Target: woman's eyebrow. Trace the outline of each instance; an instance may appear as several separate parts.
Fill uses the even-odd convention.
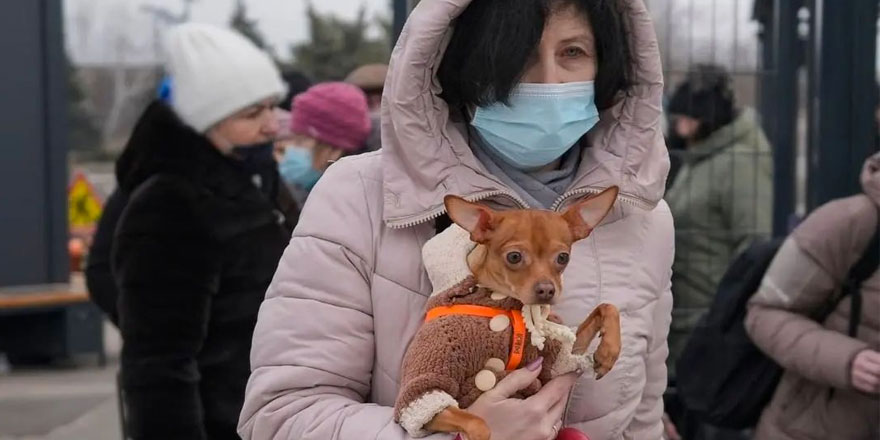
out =
[[[577,42],[591,44],[594,42],[594,38],[591,34],[583,33],[581,34],[575,35],[562,40],[560,43],[565,44]]]

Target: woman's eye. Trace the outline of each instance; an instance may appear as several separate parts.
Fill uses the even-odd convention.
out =
[[[518,264],[523,261],[522,260],[523,258],[521,253],[519,252],[512,252],[508,253],[506,258],[508,263],[514,265]]]
[[[586,52],[580,48],[578,47],[571,47],[564,49],[563,54],[566,57],[572,58],[582,56],[586,54]]]
[[[560,266],[564,266],[568,264],[570,260],[570,255],[567,253],[560,253],[557,257],[557,262]]]

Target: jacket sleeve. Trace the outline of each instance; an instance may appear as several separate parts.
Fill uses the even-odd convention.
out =
[[[369,403],[375,348],[371,295],[373,240],[373,218],[365,201],[364,184],[350,165],[351,160],[345,160],[332,166],[312,192],[293,237],[281,260],[260,312],[255,332],[251,358],[252,370],[239,423],[239,433],[244,439],[329,440],[358,440],[362,439],[399,440],[411,438],[393,420],[393,409]],[[441,440],[450,436],[436,436]]]
[[[202,439],[206,437],[203,426],[203,413],[199,390],[200,376],[196,359],[206,337],[211,298],[215,292],[219,271],[217,253],[192,210],[194,204],[190,187],[180,181],[158,178],[143,184],[143,188],[135,194],[121,217],[116,239],[115,254],[115,271],[120,290],[119,306],[121,335],[124,341],[122,357],[122,381],[128,413],[128,428],[133,438],[183,438]]]
[[[661,253],[666,259],[662,263],[665,268],[664,274],[658,284],[663,287],[659,290],[659,295],[654,303],[651,318],[652,326],[645,357],[646,380],[641,400],[638,405],[633,419],[625,431],[624,438],[630,439],[658,439],[662,437],[663,430],[662,417],[664,412],[663,397],[668,384],[666,359],[669,353],[668,338],[672,316],[673,298],[671,288],[672,262],[674,258],[674,227],[669,209],[665,202],[655,210],[663,216],[662,227],[654,234],[657,241],[667,248]]]
[[[829,246],[824,249],[837,248],[838,252],[808,252],[792,237],[786,240],[766,273],[759,290],[750,302],[746,323],[747,330],[758,347],[785,368],[812,381],[843,389],[851,388],[850,372],[852,361],[857,353],[867,348],[868,344],[836,331],[828,329],[812,318],[836,302],[834,296],[853,263],[864,249],[864,243],[856,250],[854,240],[845,238],[856,229],[868,229],[859,227],[858,214],[847,212],[843,205],[832,203],[819,209],[797,229],[810,228],[815,225],[832,224],[836,226],[816,231]],[[839,223],[831,218],[841,216]]]
[[[664,290],[655,307],[654,318],[654,329],[656,333],[645,358],[646,366],[646,382],[641,401],[637,407],[635,416],[627,430],[628,435],[633,439],[652,438],[661,438],[663,430],[662,419],[664,410],[662,397],[667,387],[667,370],[666,361],[668,354],[667,338],[671,319],[672,301],[671,285]]]

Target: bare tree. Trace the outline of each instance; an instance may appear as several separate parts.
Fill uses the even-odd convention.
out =
[[[390,47],[391,21],[377,16],[372,22],[366,17],[366,6],[362,4],[357,17],[353,20],[344,19],[332,14],[320,14],[309,2],[307,10],[310,33],[310,39],[293,47],[292,54],[295,61],[294,67],[319,81],[340,80],[358,66],[373,63],[387,63],[390,55]],[[369,27],[374,23],[379,25],[384,35],[374,38],[368,36]]]
[[[656,27],[665,70],[672,72],[687,71],[691,65],[698,63],[712,63],[721,65],[733,71],[753,70],[757,68],[757,26],[750,21],[751,0],[648,0],[647,4],[652,13]]]
[[[152,92],[156,82],[155,69],[132,69],[131,63],[127,59],[127,54],[145,50],[145,46],[140,46],[132,41],[132,35],[124,26],[131,21],[131,11],[127,6],[121,5],[116,13],[119,19],[112,22],[114,26],[107,33],[112,38],[115,57],[111,65],[112,77],[111,90],[111,104],[101,127],[102,141],[105,147],[109,147],[115,136],[119,132],[124,113],[129,110],[134,101],[141,101],[144,95]]]
[[[141,10],[152,17],[153,21],[153,46],[154,54],[158,60],[161,54],[161,35],[163,30],[171,26],[189,21],[191,16],[192,5],[198,0],[182,0],[183,4],[182,10],[176,13],[164,7],[151,4],[145,4],[141,6]]]

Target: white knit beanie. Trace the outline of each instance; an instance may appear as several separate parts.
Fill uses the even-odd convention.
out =
[[[281,98],[286,90],[278,69],[270,57],[241,35],[229,29],[206,24],[186,23],[175,27],[169,33],[166,41],[168,58],[167,67],[173,81],[173,107],[180,118],[197,131],[203,133],[218,122],[240,110],[267,98]]]

